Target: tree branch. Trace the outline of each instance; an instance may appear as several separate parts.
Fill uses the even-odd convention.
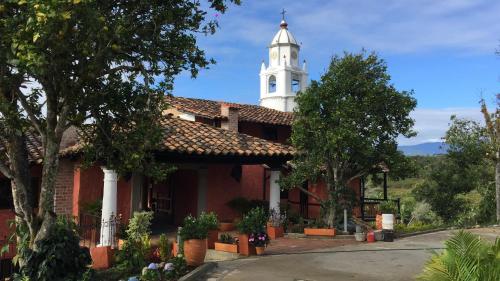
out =
[[[14,178],[13,177],[12,173],[10,169],[4,162],[5,161],[0,161],[0,172],[6,177],[10,180]]]
[[[316,194],[315,194],[300,186],[297,186],[298,189],[305,193],[309,195],[318,201],[322,201],[323,199],[319,196]]]
[[[45,135],[45,131],[44,131],[41,123],[38,117],[37,118],[33,109],[29,104],[27,100],[25,95],[18,89],[15,90],[16,94],[19,98],[21,104],[23,108],[26,112],[28,116],[29,119],[35,128],[40,134],[43,138]]]

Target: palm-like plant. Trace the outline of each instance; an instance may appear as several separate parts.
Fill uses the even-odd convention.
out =
[[[441,253],[435,253],[431,259],[427,263],[422,274],[418,276],[418,280],[431,281],[437,280],[444,281],[495,281],[499,280],[500,274],[500,238],[497,238],[494,244],[484,241],[478,236],[468,232],[460,231],[453,237],[445,242],[446,249]]]

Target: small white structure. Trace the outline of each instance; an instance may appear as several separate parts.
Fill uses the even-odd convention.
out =
[[[297,92],[305,90],[308,82],[308,75],[305,60],[301,67],[299,64],[299,56],[300,46],[294,36],[289,32],[287,24],[283,17],[280,25],[280,29],[274,37],[269,47],[269,63],[268,67],[262,62],[260,74],[260,105],[264,107],[286,112],[292,112],[295,106],[295,97]]]

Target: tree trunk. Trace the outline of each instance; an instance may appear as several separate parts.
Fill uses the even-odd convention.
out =
[[[327,223],[329,228],[333,228],[335,227],[336,213],[336,208],[334,203],[333,202],[334,198],[333,194],[334,190],[329,190],[328,195],[328,202]]]
[[[495,178],[496,196],[496,220],[499,225],[500,223],[500,160],[497,160],[496,162],[495,173]]]
[[[44,163],[42,170],[42,179],[38,215],[42,222],[35,238],[35,242],[44,239],[48,234],[51,228],[55,224],[56,215],[54,211],[54,194],[59,162],[58,151],[59,153],[59,145],[60,141],[55,136],[52,140],[47,137],[46,146],[43,163]]]

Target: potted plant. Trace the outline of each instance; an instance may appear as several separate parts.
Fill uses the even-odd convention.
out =
[[[284,232],[283,225],[286,219],[286,215],[282,214],[281,215],[279,211],[272,209],[270,211],[269,220],[267,224],[267,235],[268,233],[270,239],[275,239],[284,236]]]
[[[215,250],[233,253],[238,253],[238,241],[237,241],[230,235],[226,233],[222,234],[219,241],[215,243]]]
[[[319,236],[334,237],[336,233],[336,232],[335,228],[329,228],[326,223],[325,223],[321,220],[316,220],[309,224],[308,227],[304,228],[304,234],[308,236]]]
[[[249,243],[253,246],[255,247],[257,256],[258,255],[262,255],[264,252],[265,248],[269,242],[269,237],[265,232],[262,232],[258,233],[254,233],[250,234],[249,239]]]
[[[267,217],[262,207],[257,207],[252,209],[245,215],[237,225],[238,231],[240,232],[239,237],[239,250],[241,255],[248,256],[255,253],[255,247],[249,243],[249,237],[251,234],[265,232]]]
[[[207,242],[208,230],[207,225],[198,218],[189,215],[184,219],[183,226],[179,233],[181,238],[183,242],[183,251],[185,259],[188,265],[194,266],[198,266],[203,264],[205,257],[207,249]]]
[[[396,204],[391,201],[385,201],[381,203],[380,202],[379,209],[382,215],[382,229],[386,229],[393,230],[394,228],[394,222],[395,218],[394,214],[398,211],[397,210]]]
[[[205,224],[206,228],[208,229],[207,244],[207,248],[210,249],[214,249],[214,244],[218,239],[218,225],[219,225],[217,216],[215,213],[211,212],[208,213],[202,212],[198,218],[201,223]]]

